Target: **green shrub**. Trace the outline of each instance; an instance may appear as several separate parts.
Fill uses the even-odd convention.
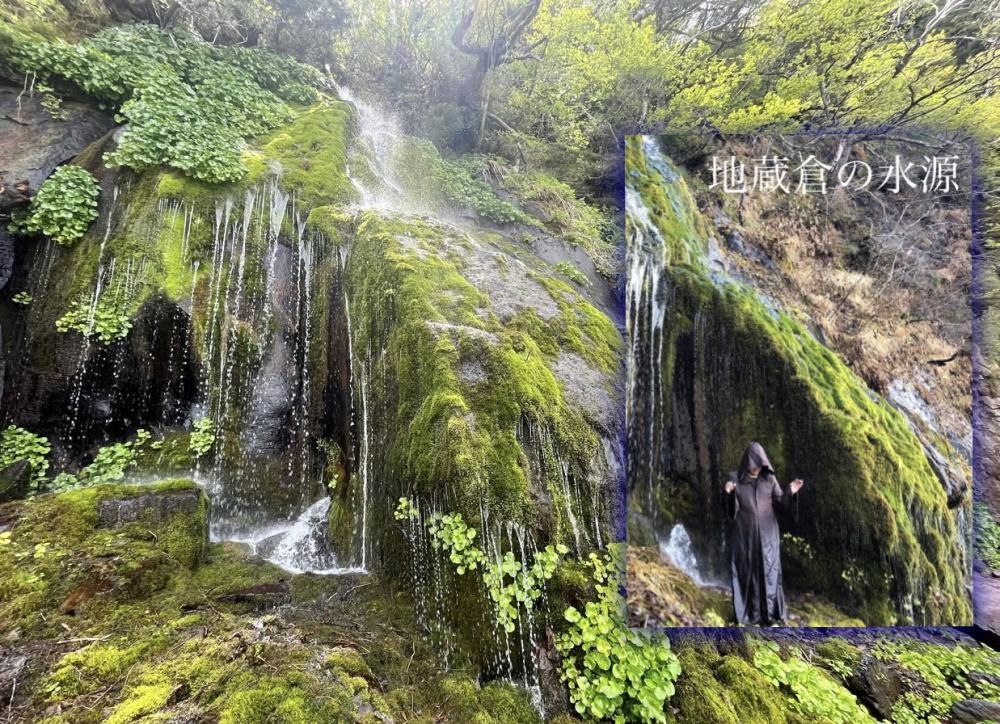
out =
[[[77,166],[67,165],[57,168],[49,178],[44,181],[33,199],[27,215],[17,223],[15,230],[32,233],[42,233],[60,244],[68,245],[82,237],[97,216],[97,199],[99,192],[97,181],[88,171]]]
[[[580,271],[572,264],[566,261],[560,261],[553,266],[553,269],[569,279],[579,286],[590,286],[590,282],[586,275]]]
[[[761,641],[756,645],[753,655],[753,663],[772,683],[792,694],[791,707],[812,721],[822,721],[846,724],[852,722],[859,724],[875,721],[850,691],[825,672],[800,658],[796,649],[786,660],[781,658],[778,644],[772,641]]]
[[[117,443],[101,447],[89,465],[85,467],[76,475],[64,472],[54,477],[48,486],[51,491],[61,492],[87,486],[116,482],[123,480],[127,471],[135,466],[138,454],[152,436],[147,430],[139,429],[136,434],[136,439],[132,441]]]
[[[67,312],[63,316],[56,320],[56,327],[59,332],[77,331],[87,337],[94,336],[102,343],[108,344],[127,335],[131,328],[132,322],[127,313],[112,303],[101,300],[92,308],[90,304],[80,301],[74,301]]]
[[[196,457],[200,457],[210,451],[214,444],[216,439],[214,422],[209,418],[200,418],[193,423],[193,430],[190,436],[189,449]]]
[[[51,449],[47,438],[35,434],[15,425],[9,425],[0,436],[0,467],[4,467],[26,459],[31,466],[33,484],[36,488],[44,479],[49,463],[46,457]]]
[[[951,720],[950,711],[954,704],[965,699],[1000,700],[1000,686],[987,678],[970,676],[975,672],[996,672],[996,652],[988,647],[977,645],[947,645],[910,641],[882,641],[875,647],[874,654],[877,658],[899,665],[909,673],[910,687],[893,705],[892,720],[901,724],[918,724],[924,722],[945,722]]]
[[[240,178],[246,171],[240,156],[242,139],[264,133],[287,120],[290,111],[283,101],[306,103],[315,101],[321,76],[317,70],[265,50],[216,46],[181,28],[165,30],[149,25],[129,25],[109,28],[74,45],[29,34],[0,21],[0,60],[27,74],[35,74],[40,80],[61,79],[71,82],[96,101],[117,111],[118,121],[129,124],[116,149],[107,155],[106,161],[139,170],[158,165],[169,165],[198,180],[222,183]]]

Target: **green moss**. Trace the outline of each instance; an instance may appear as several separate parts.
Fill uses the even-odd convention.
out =
[[[548,366],[548,356],[535,339],[547,340],[545,330],[502,326],[489,312],[489,300],[462,276],[459,259],[443,258],[439,253],[445,242],[442,230],[422,223],[384,221],[367,214],[356,229],[348,278],[356,339],[377,339],[388,330],[386,357],[395,369],[393,390],[375,390],[371,399],[388,392],[398,396],[397,422],[388,426],[399,431],[391,447],[391,464],[409,487],[387,493],[386,499],[396,500],[403,493],[430,497],[446,490],[457,499],[452,507],[468,515],[477,515],[481,504],[505,518],[527,521],[530,517],[528,454],[516,431],[525,421],[551,432],[551,469],[543,483],[561,490],[561,477],[554,453],[557,448],[573,474],[584,480],[598,442],[594,430],[565,401],[560,385]],[[571,315],[594,315],[583,327],[608,344],[613,325],[579,298],[568,286],[572,301],[564,300]],[[458,371],[464,363],[480,364],[488,374],[488,386],[461,379]],[[557,511],[554,531],[559,537],[568,533]],[[614,331],[615,355],[621,341]],[[607,346],[600,354],[611,357]]]
[[[991,570],[1000,571],[1000,525],[984,503],[977,503],[974,510],[975,520],[976,554]]]
[[[504,683],[494,682],[481,688],[468,676],[456,673],[435,678],[421,686],[394,691],[386,698],[393,715],[408,721],[427,722],[439,721],[466,722],[473,724],[528,724],[541,721],[524,691]]]
[[[318,206],[311,210],[307,219],[307,227],[317,230],[334,243],[340,243],[346,236],[350,228],[351,216],[334,206]]]
[[[684,266],[704,271],[705,240],[708,236],[708,227],[700,213],[680,171],[665,157],[659,167],[654,166],[643,150],[643,137],[632,135],[626,139],[626,165],[627,185],[639,193],[652,225],[651,229],[640,229],[645,234],[651,234],[661,242],[665,251],[664,263],[669,267]],[[645,227],[644,220],[630,215],[628,222],[639,227]]]
[[[339,671],[345,675],[355,677],[370,678],[373,674],[358,651],[344,647],[339,647],[328,654],[325,661],[326,666]]]
[[[351,201],[355,193],[346,172],[346,160],[353,112],[349,105],[339,101],[329,100],[297,112],[293,121],[260,141],[262,152],[267,159],[280,164],[283,187],[296,193],[300,207],[309,209],[326,204]]]
[[[691,721],[706,724],[777,724],[790,721],[801,721],[797,716],[791,715],[779,691],[750,664],[736,655],[721,656],[711,644],[685,644],[678,648],[677,654],[680,659],[682,673],[676,684],[676,693],[670,704],[677,709],[675,720],[679,722]]]
[[[88,608],[106,600],[129,600],[164,588],[175,571],[195,566],[204,553],[207,536],[207,500],[203,495],[195,512],[181,511],[161,521],[141,520],[112,529],[99,528],[98,508],[101,500],[127,498],[147,494],[200,490],[190,480],[173,480],[147,486],[101,485],[56,495],[41,496],[30,502],[9,506],[18,516],[0,554],[0,575],[11,582],[0,591],[0,619],[4,630],[47,631],[58,627],[58,609],[73,600],[73,609]]]

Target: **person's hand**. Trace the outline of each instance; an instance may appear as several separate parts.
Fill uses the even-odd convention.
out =
[[[801,479],[796,479],[791,481],[789,485],[789,489],[792,494],[797,494],[804,484],[804,481]]]
[[[736,489],[736,484],[731,481],[727,481],[725,485],[725,493],[730,494]]]

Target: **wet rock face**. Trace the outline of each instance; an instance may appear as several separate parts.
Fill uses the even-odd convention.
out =
[[[196,514],[201,503],[202,492],[196,489],[177,492],[157,492],[126,498],[101,500],[99,504],[99,527],[108,528],[116,528],[129,523],[144,520],[154,523],[162,522],[179,513]]]
[[[975,724],[981,722],[1000,721],[1000,703],[988,701],[983,699],[971,699],[958,702],[951,707],[952,721],[958,724]]]
[[[55,118],[41,106],[41,95],[22,92],[22,88],[0,80],[0,177],[10,184],[25,180],[32,195],[57,166],[73,158],[114,126],[114,121],[109,115],[95,109],[92,105],[70,100],[63,102],[60,111],[61,118]]]
[[[18,679],[22,677],[29,663],[29,656],[12,649],[0,648],[0,701],[10,701],[17,685]]]
[[[178,424],[184,421],[197,394],[198,364],[191,341],[191,324],[189,316],[179,305],[163,295],[156,295],[147,301],[135,315],[132,328],[125,339],[104,345],[93,338],[89,344],[76,331],[57,334],[51,338],[55,346],[33,344],[21,365],[15,368],[4,395],[3,404],[22,409],[21,424],[38,429],[54,439],[71,425],[70,454],[77,455],[87,452],[95,443],[131,434],[136,428]]]
[[[30,486],[32,472],[30,462],[23,460],[14,463],[0,470],[0,503],[24,498],[27,494]]]

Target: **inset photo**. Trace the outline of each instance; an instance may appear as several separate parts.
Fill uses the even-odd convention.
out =
[[[858,133],[743,136],[686,135],[630,136],[626,142],[627,333],[630,341],[627,399],[628,457],[627,605],[629,625],[641,627],[809,626],[829,627],[963,625],[972,624],[973,457],[972,412],[972,154],[969,147],[918,134],[905,137]]]

